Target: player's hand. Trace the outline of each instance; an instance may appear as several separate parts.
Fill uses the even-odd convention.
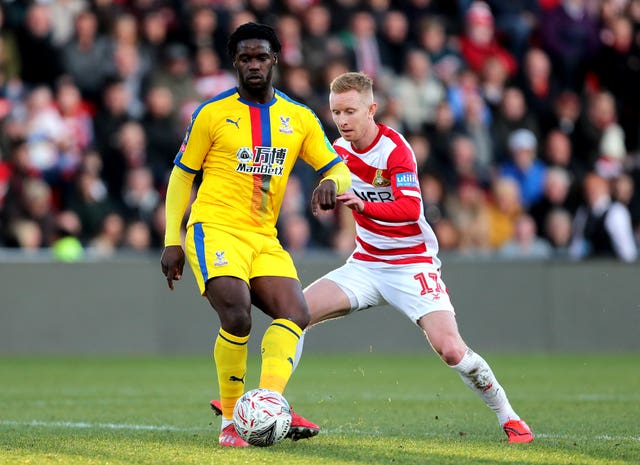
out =
[[[353,210],[360,213],[364,210],[364,201],[354,193],[349,191],[344,193],[337,196],[337,199],[341,201],[344,205]]]
[[[336,199],[337,189],[335,181],[328,179],[320,182],[318,186],[314,190],[312,196],[312,212],[315,217],[320,213],[320,210],[330,210],[336,207]]]
[[[185,261],[185,255],[182,247],[178,245],[165,247],[161,257],[161,262],[162,272],[165,276],[169,287],[172,291],[174,288],[173,280],[181,280]]]

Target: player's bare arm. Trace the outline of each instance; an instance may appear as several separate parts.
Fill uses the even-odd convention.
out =
[[[166,278],[168,286],[172,291],[174,288],[173,280],[177,281],[181,279],[185,262],[185,255],[181,246],[177,245],[169,246],[164,248],[161,258],[161,263],[162,271]]]

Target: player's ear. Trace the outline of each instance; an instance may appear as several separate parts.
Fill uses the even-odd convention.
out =
[[[274,64],[278,65],[278,58],[279,58],[277,53],[273,53],[273,60]]]
[[[377,103],[373,102],[369,107],[369,114],[372,118],[375,116],[377,109]]]

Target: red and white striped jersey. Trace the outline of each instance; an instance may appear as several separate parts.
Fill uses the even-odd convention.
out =
[[[364,201],[365,207],[362,213],[352,210],[356,225],[356,248],[349,259],[377,266],[398,265],[417,263],[433,263],[439,266],[437,238],[425,218],[414,153],[405,138],[396,131],[378,122],[379,134],[369,147],[361,151],[356,150],[351,143],[340,137],[333,144],[337,152],[344,160],[352,174],[352,191]]]

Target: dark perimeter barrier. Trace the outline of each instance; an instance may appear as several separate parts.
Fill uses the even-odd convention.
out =
[[[126,258],[97,262],[65,263],[42,261],[0,260],[0,354],[199,354],[210,351],[219,327],[217,317],[205,299],[199,296],[195,280],[186,265],[184,278],[171,293],[160,270],[159,257]],[[581,262],[513,262],[448,260],[444,257],[443,276],[454,304],[461,333],[470,346],[483,351],[640,351],[640,276],[638,265],[607,261]],[[405,352],[426,350],[426,342],[423,333],[402,314],[387,305],[324,323],[310,330],[306,338],[305,352]],[[343,258],[327,255],[296,258],[302,284],[306,285],[342,263]],[[254,308],[254,333],[250,341],[250,350],[258,350],[262,333],[269,320]]]

